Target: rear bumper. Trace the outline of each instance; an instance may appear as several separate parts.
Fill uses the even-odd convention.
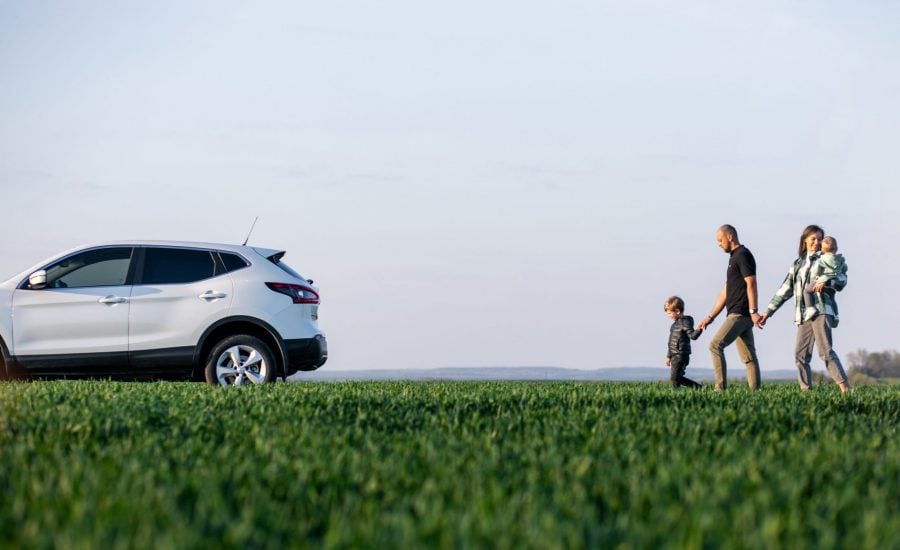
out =
[[[285,369],[285,376],[289,376],[299,371],[312,371],[317,369],[323,365],[327,360],[328,355],[327,350],[327,342],[324,335],[318,335],[313,338],[285,340],[285,350],[287,358],[287,363]]]

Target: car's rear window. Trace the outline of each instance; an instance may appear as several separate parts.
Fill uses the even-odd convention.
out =
[[[225,268],[225,272],[232,272],[247,267],[249,264],[245,259],[235,254],[220,251],[219,253]]]

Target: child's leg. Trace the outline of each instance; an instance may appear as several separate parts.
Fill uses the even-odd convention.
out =
[[[684,374],[690,360],[690,356],[685,354],[679,354],[672,357],[670,365],[671,365],[670,378],[671,385],[675,388],[683,386],[691,388],[697,388],[702,387],[698,383],[685,377]]]
[[[822,292],[817,292],[819,293],[815,293],[815,295],[817,310],[818,311],[824,312],[825,310],[824,301],[822,297]]]
[[[677,388],[681,385],[681,381],[684,371],[683,360],[684,356],[680,354],[672,355],[670,362],[670,382],[673,388]]]
[[[682,361],[680,365],[679,378],[679,385],[694,389],[702,387],[700,384],[684,376],[687,366],[689,365],[690,355],[684,355]]]
[[[803,321],[809,321],[815,318],[819,311],[817,301],[821,303],[821,297],[814,290],[815,283],[809,283],[804,289],[803,298],[804,296],[804,308]]]
[[[815,308],[816,304],[816,298],[814,288],[814,283],[811,283],[805,287],[803,295],[804,299],[804,304],[805,308]]]

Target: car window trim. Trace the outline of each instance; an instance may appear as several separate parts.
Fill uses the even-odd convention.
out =
[[[214,276],[225,275],[228,271],[221,256],[220,251],[216,250],[212,250],[211,254],[213,258],[215,267],[214,272]]]

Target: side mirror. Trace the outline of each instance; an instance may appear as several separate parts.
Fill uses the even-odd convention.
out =
[[[35,290],[44,289],[47,285],[47,274],[45,270],[40,270],[30,275],[28,279],[30,289]]]

